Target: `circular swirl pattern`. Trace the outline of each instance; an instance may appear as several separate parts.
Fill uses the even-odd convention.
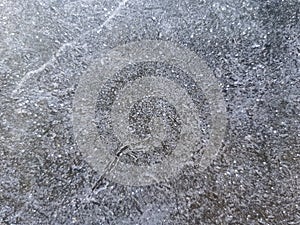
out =
[[[73,125],[77,143],[89,163],[97,170],[111,180],[126,185],[140,186],[162,181],[177,174],[184,166],[195,162],[193,158],[194,154],[201,154],[201,158],[196,162],[200,169],[205,169],[216,155],[221,145],[225,131],[226,121],[225,104],[217,81],[203,61],[194,53],[186,49],[180,48],[171,42],[159,41],[139,41],[114,48],[103,57],[92,65],[85,76],[81,80],[76,91],[73,108]]]

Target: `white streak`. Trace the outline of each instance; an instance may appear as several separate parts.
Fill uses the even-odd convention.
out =
[[[65,43],[54,53],[50,59],[38,68],[34,70],[32,70],[26,73],[24,76],[16,86],[17,87],[13,90],[12,95],[13,97],[15,94],[19,94],[21,88],[26,81],[36,74],[37,74],[45,70],[46,67],[54,64],[55,60],[65,51],[67,47],[72,47],[76,42],[79,39],[91,31],[87,31],[78,37],[77,39],[70,42]],[[122,8],[129,0],[123,0],[118,6],[104,22],[100,25],[100,29],[96,32],[98,33],[100,32],[102,28],[106,26],[119,12]]]
[[[128,1],[129,0],[123,0],[116,9],[117,10],[114,10],[112,14],[108,17],[100,27],[100,28],[97,32],[98,34],[101,30],[101,29],[107,25],[119,12],[122,8]]]
[[[63,51],[69,46],[72,46],[73,44],[73,42],[68,42],[70,43],[65,43],[58,49],[56,53],[54,53],[50,59],[45,63],[38,68],[34,70],[32,70],[26,73],[24,77],[22,77],[22,78],[15,88],[12,93],[13,95],[18,94],[21,88],[26,81],[34,75],[43,71],[44,71],[47,66],[53,65],[54,61],[55,63],[56,58],[60,56]]]

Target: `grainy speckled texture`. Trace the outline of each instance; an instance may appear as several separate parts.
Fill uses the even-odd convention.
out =
[[[41,0],[1,0],[0,5],[0,155],[2,161],[0,165],[0,223],[9,224],[180,224],[268,224],[300,225],[300,79],[299,0],[278,1],[230,0],[143,0],[113,1],[79,0],[75,1]],[[73,102],[77,86],[91,64],[112,48],[127,43],[147,39],[175,42],[199,55],[208,65],[218,81],[227,105],[228,122],[223,145],[217,157],[206,170],[202,171],[194,164],[184,167],[179,175],[160,183],[141,187],[125,186],[112,182],[93,169],[85,159],[75,143],[71,119]],[[141,164],[145,157],[140,159]]]

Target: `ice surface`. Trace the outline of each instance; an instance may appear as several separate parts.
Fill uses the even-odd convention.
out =
[[[299,0],[276,1],[238,0],[129,0],[120,1],[72,0],[61,1],[31,0],[1,0],[0,5],[0,101],[0,154],[2,161],[0,165],[0,224],[195,224],[283,224],[291,225],[300,223],[300,81]],[[210,113],[211,107],[207,102],[215,100],[205,97],[205,87],[195,85],[188,71],[181,71],[171,59],[165,63],[150,62],[130,63],[103,87],[99,87],[98,104],[94,119],[100,136],[105,136],[112,160],[103,174],[96,169],[79,147],[74,132],[73,109],[77,90],[85,76],[92,71],[95,61],[109,66],[110,59],[104,57],[113,49],[126,44],[145,40],[167,41],[196,54],[207,64],[213,76],[214,85],[208,85],[207,89],[221,90],[226,107],[227,123],[222,145],[215,159],[204,170],[201,163],[214,120]],[[109,102],[118,97],[118,82],[135,85],[129,76],[142,77],[152,71],[172,80],[180,86],[175,94],[186,89],[199,115],[195,123],[179,114],[184,108],[176,109],[167,99],[143,98],[139,101],[123,105],[131,114],[126,118],[136,140],[141,141],[142,151],[146,145],[150,150],[145,153],[123,147],[132,143],[118,142],[108,119],[110,115],[100,113],[124,108],[118,107],[110,109],[103,99]],[[120,162],[131,165],[158,165],[174,151],[179,139],[185,139],[182,129],[185,119],[191,128],[200,130],[199,141],[187,162],[176,176],[168,176],[162,181],[150,171],[145,172],[154,182],[144,186],[125,185],[115,182],[113,175],[114,166]],[[166,91],[171,84],[164,81],[160,84]],[[119,96],[122,101],[114,101],[121,104],[132,99]],[[182,61],[188,66],[192,61],[183,56]],[[116,51],[113,60],[123,59]],[[101,81],[105,74],[96,74]],[[166,53],[162,52],[156,57],[163,57]],[[186,110],[194,106],[189,103]]]

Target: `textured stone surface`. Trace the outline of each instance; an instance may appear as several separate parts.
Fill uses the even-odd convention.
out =
[[[72,1],[24,0],[17,1],[1,0],[0,5],[0,157],[0,223],[9,224],[271,224],[293,225],[300,223],[300,79],[299,0],[276,1],[232,0],[139,0],[109,1],[83,0]],[[144,186],[124,185],[115,182],[93,167],[76,143],[72,120],[74,100],[78,86],[92,65],[112,49],[125,44],[149,39],[174,43],[198,55],[210,68],[226,103],[227,126],[222,146],[213,162],[205,169],[201,169],[201,149],[192,155],[193,160],[185,165],[177,176],[168,177],[165,181]],[[185,123],[175,108],[166,101],[141,98],[141,102],[135,102],[128,117],[133,131],[141,140],[150,134],[158,134],[159,140],[167,138],[167,146],[163,146],[161,141],[151,141],[152,150],[146,153],[134,152],[134,156],[120,152],[124,143],[119,144],[109,132],[108,148],[123,163],[157,165],[175,148],[178,139],[182,138],[180,125]],[[127,78],[136,73],[146,74],[153,68],[167,77],[182,73],[178,68],[159,63],[128,65],[119,75]],[[210,131],[209,124],[215,119],[208,116],[209,108],[205,108],[207,98],[203,97],[203,109],[197,118],[203,131],[203,141]],[[188,74],[181,82],[191,94],[196,89]],[[101,124],[107,124],[95,116],[95,121],[101,134]],[[109,98],[109,93],[101,94],[99,89],[99,108],[103,97]],[[202,93],[200,89],[195,99],[201,99]],[[150,147],[149,142],[141,146]],[[169,84],[161,82],[167,88]]]

